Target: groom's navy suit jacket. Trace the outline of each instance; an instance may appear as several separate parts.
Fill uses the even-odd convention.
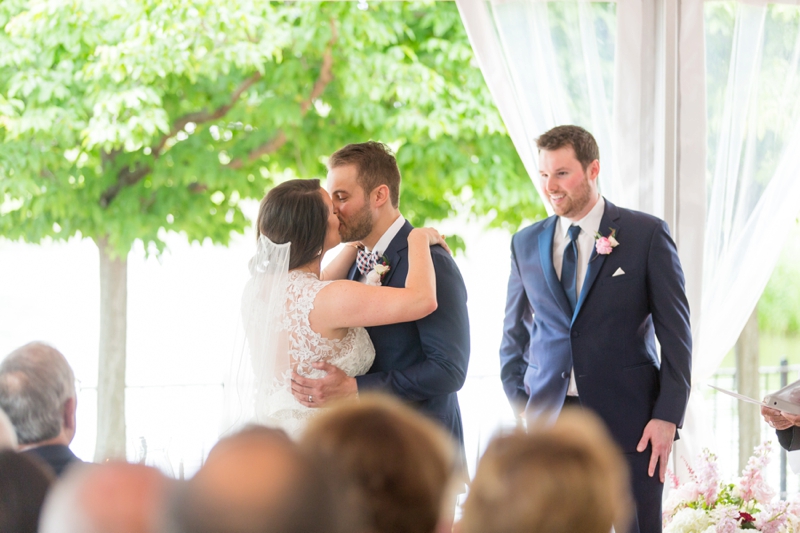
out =
[[[436,277],[437,309],[431,314],[417,321],[366,328],[376,349],[376,357],[373,365],[366,375],[356,377],[359,391],[380,391],[389,393],[416,407],[443,425],[463,447],[463,428],[457,394],[464,384],[469,361],[470,345],[466,288],[455,261],[441,246],[433,246],[431,250]],[[384,252],[390,266],[382,281],[383,286],[404,287],[408,269],[408,236],[413,228],[407,221]],[[350,270],[349,279],[355,279],[357,272],[355,265]]]
[[[567,298],[552,263],[552,248],[558,217],[552,216],[518,232],[512,239],[512,255],[503,338],[500,351],[502,381],[509,400],[532,417],[559,412],[563,406],[573,366],[581,404],[600,415],[625,453],[634,452],[646,424],[654,417],[681,426],[690,390],[691,342],[688,304],[684,289],[684,279],[676,248],[664,221],[640,212],[619,208],[606,200],[599,232],[606,237],[615,229],[618,244],[609,255],[599,255],[593,250],[575,311],[571,313]],[[661,345],[661,361],[657,355],[655,337]],[[613,276],[620,268],[625,274]]]

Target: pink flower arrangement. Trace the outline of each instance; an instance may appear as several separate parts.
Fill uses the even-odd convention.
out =
[[[723,483],[720,479],[715,455],[706,450],[700,455],[698,467],[694,471],[687,465],[691,479],[681,485],[671,473],[672,489],[664,505],[664,533],[688,533],[693,532],[716,533],[732,533],[748,529],[769,533],[779,533],[800,531],[800,500],[782,501],[776,498],[773,490],[765,482],[762,473],[769,460],[770,446],[768,442],[757,447],[737,483]]]
[[[611,228],[611,233],[607,237],[601,235],[598,231],[595,235],[596,243],[596,250],[598,254],[603,255],[607,255],[611,253],[614,247],[618,246],[619,242],[615,239],[616,230]]]

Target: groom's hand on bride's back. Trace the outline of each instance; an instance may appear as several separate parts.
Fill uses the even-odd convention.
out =
[[[337,367],[323,362],[313,363],[315,369],[324,371],[328,374],[321,378],[315,379],[302,376],[293,371],[292,376],[292,392],[295,398],[302,404],[310,408],[321,407],[332,401],[343,398],[356,396],[358,390],[355,378],[350,377]]]

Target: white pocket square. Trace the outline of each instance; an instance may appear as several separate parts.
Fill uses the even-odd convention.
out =
[[[624,270],[621,268],[619,268],[613,273],[612,277],[620,276],[625,274]]]

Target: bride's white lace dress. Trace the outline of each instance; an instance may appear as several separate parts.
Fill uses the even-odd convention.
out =
[[[299,271],[290,271],[288,275],[286,311],[280,328],[288,333],[288,350],[290,362],[299,375],[315,378],[323,377],[325,372],[313,368],[312,364],[321,361],[334,365],[351,377],[366,374],[375,359],[374,347],[366,330],[360,327],[349,329],[345,337],[339,340],[326,338],[311,329],[308,316],[314,308],[314,302],[321,289],[328,285],[331,281],[320,281],[316,275]],[[293,437],[298,437],[309,419],[319,412],[319,408],[308,408],[298,402],[291,393],[291,369],[287,369],[277,379],[278,383],[256,395],[256,417],[258,421],[284,429]]]

